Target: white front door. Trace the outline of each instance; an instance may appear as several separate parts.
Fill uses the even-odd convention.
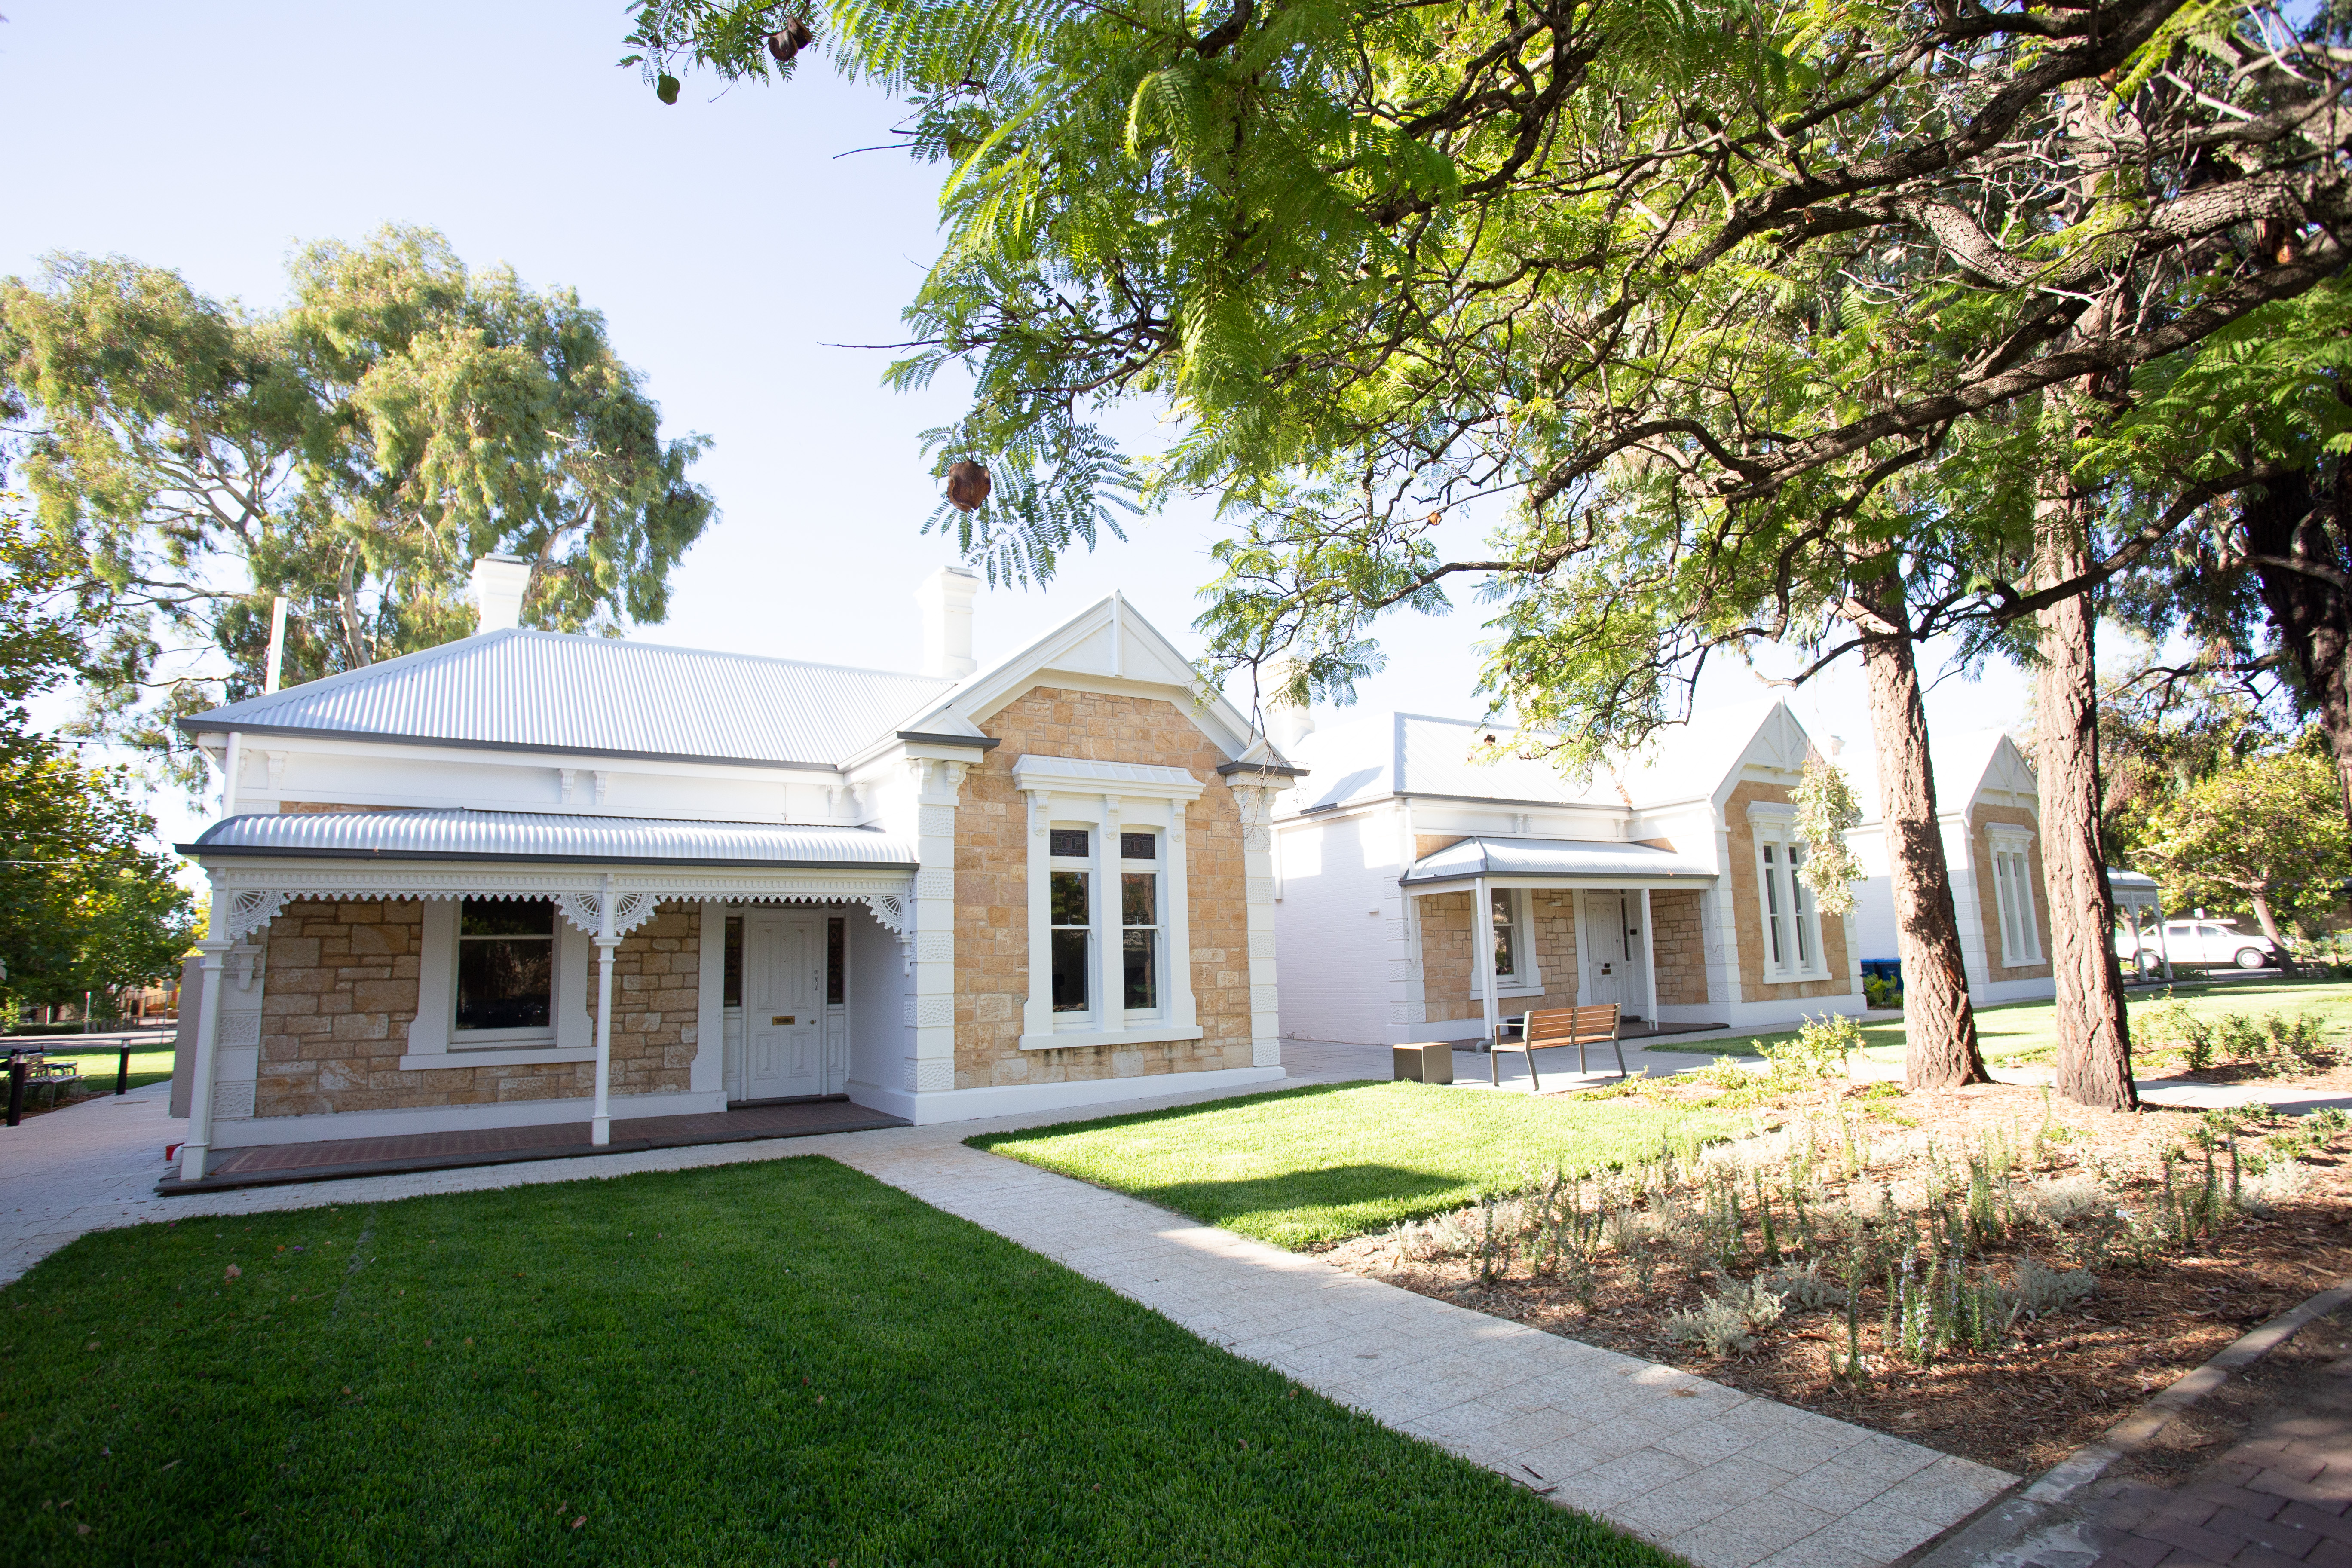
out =
[[[1637,897],[1613,891],[1582,891],[1578,894],[1578,939],[1581,984],[1578,1002],[1589,1005],[1617,1004],[1625,1016],[1636,1016],[1633,1010],[1646,1006],[1646,990],[1642,969],[1644,946],[1637,926],[1640,904]]]
[[[745,917],[743,941],[744,1080],[739,1099],[759,1100],[820,1095],[825,1091],[823,1045],[825,950],[823,916],[754,913]]]

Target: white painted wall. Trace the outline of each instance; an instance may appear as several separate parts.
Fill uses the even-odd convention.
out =
[[[914,1037],[909,1014],[915,982],[906,971],[900,942],[860,904],[849,908],[845,932],[850,1063],[846,1093],[852,1101],[898,1115],[910,1095]]]
[[[1393,807],[1330,819],[1295,819],[1276,827],[1282,870],[1276,915],[1277,951],[1284,956],[1280,998],[1280,1028],[1284,1037],[1381,1043],[1390,1039],[1392,965],[1409,958],[1403,947]]]

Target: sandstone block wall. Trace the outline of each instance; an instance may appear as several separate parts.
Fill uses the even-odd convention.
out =
[[[1185,712],[1168,701],[1039,687],[1016,699],[982,726],[1003,742],[966,776],[957,806],[955,1085],[958,1089],[1248,1068],[1252,1063],[1247,923],[1242,830],[1236,801],[1214,770],[1224,758]],[[1026,803],[1012,784],[1013,761],[1028,753],[1184,768],[1207,787],[1186,809],[1186,858],[1192,984],[1202,1040],[1133,1047],[1084,1047],[1024,1051],[1018,1046],[1029,984]]]
[[[1660,1005],[1703,1005],[1708,1001],[1702,914],[1702,894],[1695,890],[1654,890],[1650,894],[1653,946],[1656,965],[1657,994]]]
[[[266,1117],[494,1103],[593,1094],[593,1063],[562,1062],[402,1070],[399,1064],[418,1005],[423,906],[418,900],[375,900],[333,903],[302,900],[289,904],[268,930],[256,1116]],[[625,939],[615,952],[610,1090],[616,1095],[686,1089],[697,1037],[699,908],[671,906]],[[593,1016],[595,964],[586,965],[589,1016]]]
[[[1426,1016],[1433,1022],[1483,1017],[1479,973],[1474,966],[1471,924],[1473,892],[1429,895],[1419,899]],[[1575,1005],[1580,975],[1572,891],[1535,889],[1528,893],[1538,978],[1544,988],[1540,995],[1516,994],[1498,998],[1503,1013]]]

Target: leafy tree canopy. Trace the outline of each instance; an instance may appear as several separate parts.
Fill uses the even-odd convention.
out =
[[[74,593],[74,562],[60,559],[29,531],[9,496],[0,507],[0,996],[19,1003],[79,1002],[83,994],[169,974],[194,935],[189,897],[173,880],[174,862],[148,847],[154,824],[133,805],[131,782],[124,769],[90,769],[75,761],[71,747],[53,745],[27,730],[25,700],[75,673],[90,610]]]
[[[525,620],[554,630],[608,630],[665,617],[668,574],[715,514],[711,497],[687,476],[706,440],[660,437],[657,408],[612,348],[604,319],[568,290],[533,291],[505,268],[470,271],[431,230],[387,228],[362,245],[313,244],[292,261],[293,302],[261,313],[203,298],[174,272],[123,259],[54,256],[39,279],[0,280],[0,405],[25,427],[19,463],[42,547],[74,563],[76,594],[104,612],[91,641],[89,730],[167,745],[171,718],[261,687],[272,595],[292,600],[285,680],[289,684],[446,641],[472,626],[463,584],[477,556],[504,552],[532,563]],[[181,774],[194,787],[202,765],[183,751]]]
[[[2279,920],[2311,921],[2341,903],[2346,882],[2352,879],[2352,831],[2346,825],[2336,772],[2328,760],[2306,745],[2293,750],[2231,761],[2157,809],[2141,858],[2166,887],[2167,903],[2173,907],[2252,908],[2273,940],[2280,936]]]
[[[2082,9],[1872,5],[1776,9],[1643,0],[1486,6],[1335,0],[1004,7],[966,0],[838,0],[817,30],[841,64],[905,95],[913,152],[948,162],[945,249],[908,312],[917,346],[891,373],[908,385],[959,365],[974,376],[969,413],[930,437],[940,462],[986,460],[997,493],[957,525],[993,574],[1040,575],[1124,500],[1202,489],[1240,520],[1207,617],[1219,660],[1246,663],[1296,646],[1304,684],[1342,697],[1381,610],[1441,607],[1458,577],[1498,606],[1489,689],[1591,755],[1667,717],[1679,679],[1711,647],[1819,635],[1861,576],[1923,578],[1927,598],[2025,612],[2032,476],[2066,466],[2075,411],[2033,401],[2058,387],[2121,399],[2129,375],[2336,274],[2351,198],[2337,155],[2345,62],[2323,18],[2299,32],[2273,7],[2143,0]],[[760,37],[787,8],[717,0],[642,0],[634,43],[650,79],[702,67],[732,79],[771,72]],[[1102,431],[1102,411],[1132,397],[1171,406],[1177,437],[1163,451],[1123,453]],[[1482,502],[1509,512],[1478,553],[1445,554],[1436,524]]]

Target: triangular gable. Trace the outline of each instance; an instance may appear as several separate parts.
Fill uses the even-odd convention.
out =
[[[2038,805],[2038,779],[2021,749],[2009,733],[2001,732],[1992,749],[1970,804],[1974,805],[1975,797],[1990,790],[2006,792]]]
[[[1637,807],[1701,797],[1712,798],[1719,807],[1738,785],[1746,768],[1755,766],[1792,773],[1801,771],[1805,758],[1813,749],[1811,736],[1783,699],[1775,698],[1697,714],[1648,753],[1637,773],[1629,773],[1626,788]]]
[[[1086,688],[1132,689],[1163,698],[1180,706],[1230,760],[1238,760],[1261,742],[1249,724],[1222,696],[1199,702],[1202,689],[1181,651],[1118,593],[1114,593],[1082,611],[1026,647],[961,680],[940,700],[929,704],[899,728],[931,733],[961,732],[967,725],[975,728],[1028,690],[1063,679]]]

